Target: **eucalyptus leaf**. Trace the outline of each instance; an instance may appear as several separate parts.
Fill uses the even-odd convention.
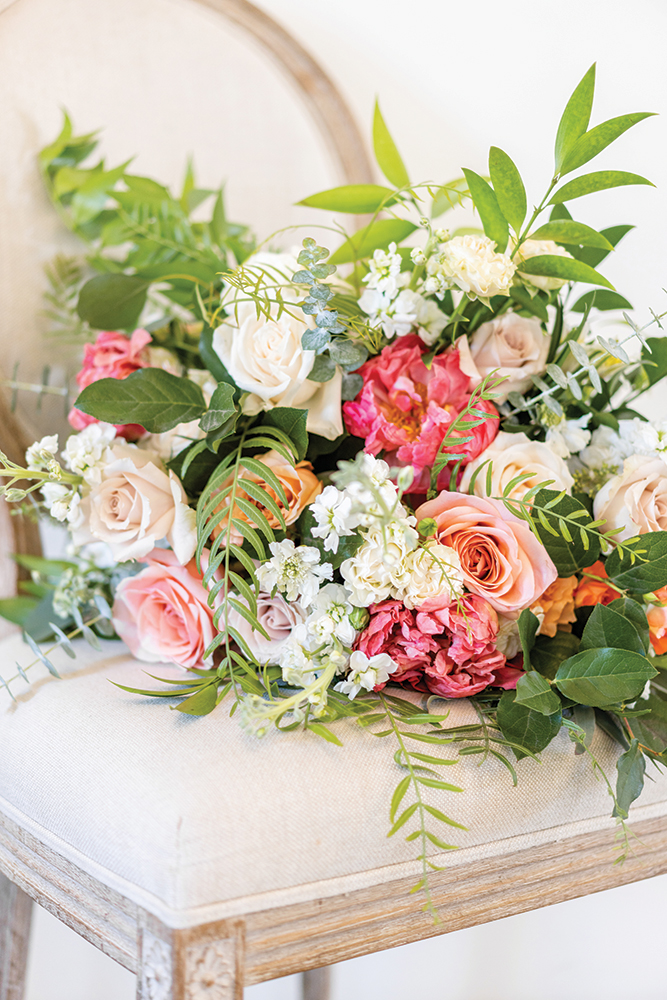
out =
[[[362,345],[346,339],[337,339],[331,342],[330,351],[331,359],[345,370],[354,370],[364,363],[368,356],[368,350]]]
[[[355,399],[363,387],[363,376],[353,373],[347,373],[343,375],[342,384],[341,395],[342,401],[350,401]]]
[[[118,273],[100,274],[86,282],[80,291],[77,306],[77,315],[94,329],[103,330],[116,330],[129,329],[135,326],[145,304],[150,281],[137,276]]]
[[[323,383],[331,380],[334,376],[336,372],[336,365],[329,354],[324,353],[317,356],[308,377],[310,381]]]
[[[186,378],[181,378],[159,368],[144,368],[134,372],[124,379],[102,379],[84,388],[75,401],[76,408],[102,421],[113,424],[139,424],[152,433],[162,433],[180,424],[199,418],[206,408],[203,393],[196,383]]]
[[[482,177],[472,170],[465,168],[463,170],[473,202],[479,214],[486,236],[497,243],[497,252],[503,253],[506,249],[509,238],[508,222],[502,212],[496,195],[491,187]]]
[[[576,702],[599,708],[606,708],[636,699],[642,692],[648,680],[657,673],[645,655],[622,649],[608,648],[584,649],[560,665],[554,682],[564,696]]]
[[[326,190],[308,197],[297,203],[299,205],[337,212],[359,214],[374,213],[382,207],[389,206],[395,202],[392,190],[384,186],[373,184],[351,184]]]

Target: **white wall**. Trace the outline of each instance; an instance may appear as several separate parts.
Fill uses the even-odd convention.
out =
[[[446,181],[466,165],[483,172],[489,144],[500,145],[512,155],[527,179],[530,199],[538,199],[548,179],[556,124],[567,97],[592,61],[598,59],[598,90],[593,121],[636,110],[665,111],[667,103],[664,63],[667,11],[665,0],[559,0],[480,0],[464,3],[453,0],[319,0],[258,0],[259,4],[302,40],[335,78],[363,124],[370,123],[374,95],[379,93],[386,117],[415,179]],[[349,963],[336,969],[333,1000],[419,1000],[426,995],[438,1000],[549,1000],[567,994],[602,1000],[631,997],[652,1000],[665,997],[662,916],[667,895],[667,875],[657,879]],[[578,218],[595,226],[634,222],[638,226],[606,266],[606,273],[645,318],[648,307],[667,309],[663,286],[667,284],[667,123],[662,117],[638,125],[592,166],[625,169],[649,176],[659,188],[633,188],[601,194],[577,203]],[[134,979],[41,913],[36,921],[28,1000],[131,1000]],[[297,981],[292,978],[248,989],[248,1000],[297,1000]],[[197,79],[182,83],[196,92]],[[217,183],[218,178],[203,176],[204,183]]]

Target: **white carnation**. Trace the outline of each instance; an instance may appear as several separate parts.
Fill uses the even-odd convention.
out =
[[[366,608],[373,603],[377,603],[404,590],[409,583],[410,573],[407,563],[407,555],[416,547],[418,534],[407,522],[395,521],[386,526],[374,525],[366,530],[364,541],[354,555],[342,563],[340,572],[351,593],[350,600],[353,605]]]
[[[485,302],[495,295],[508,295],[515,271],[516,266],[508,255],[495,252],[496,243],[485,236],[468,235],[455,237],[441,245],[438,251],[429,258],[424,289],[441,297],[448,288],[457,287],[467,294],[470,299],[478,298]]]
[[[400,598],[408,609],[418,608],[428,600],[434,598],[442,598],[448,603],[456,597],[462,595],[464,588],[464,580],[459,557],[455,550],[432,540],[424,547],[414,550],[407,556],[406,565],[409,576],[407,583],[401,593]]]

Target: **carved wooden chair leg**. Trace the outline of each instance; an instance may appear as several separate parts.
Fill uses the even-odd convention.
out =
[[[330,1000],[331,990],[331,967],[323,967],[304,972],[302,975],[303,980],[302,985],[302,996],[303,1000]]]
[[[0,875],[0,1000],[23,1000],[25,983],[32,908],[32,900],[24,892],[2,875]]]
[[[170,930],[145,911],[139,921],[139,955],[137,981],[137,1000],[243,1000],[244,949],[245,927],[243,921],[222,921],[187,930]]]

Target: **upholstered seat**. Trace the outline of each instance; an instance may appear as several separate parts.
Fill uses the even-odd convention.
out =
[[[16,704],[3,691],[0,727],[0,810],[9,821],[61,858],[173,928],[185,928],[361,890],[418,874],[414,845],[397,836],[388,841],[388,804],[399,777],[391,738],[377,739],[350,722],[336,726],[345,746],[334,746],[309,733],[271,733],[261,740],[248,733],[222,707],[206,718],[192,718],[169,710],[167,701],[153,701],[121,691],[110,682],[143,687],[153,685],[120,643],[106,642],[98,654],[79,642],[76,661],[57,656],[62,681],[47,675],[30,686],[15,682]],[[562,733],[538,763],[527,759],[518,764],[519,784],[515,789],[502,765],[468,758],[448,770],[447,778],[465,789],[463,794],[436,792],[431,801],[469,829],[450,831],[460,849],[445,856],[450,881],[455,882],[459,868],[613,827],[610,798],[586,757],[574,755],[572,743]],[[638,822],[667,815],[667,778],[655,773],[632,817]],[[17,635],[0,643],[0,670],[5,677],[34,657]],[[614,771],[615,753],[608,738],[598,734],[593,749],[610,776]],[[472,721],[471,710],[464,701],[449,703],[452,723]],[[175,676],[179,668],[149,666],[151,673]],[[606,856],[611,870],[613,837],[609,835]]]

